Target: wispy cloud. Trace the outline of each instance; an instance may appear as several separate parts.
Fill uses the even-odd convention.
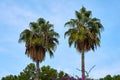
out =
[[[11,25],[12,26],[16,26],[17,28],[21,28],[24,25],[25,26],[27,22],[28,25],[28,21],[37,17],[37,15],[33,12],[24,8],[20,7],[16,5],[8,6],[10,5],[3,4],[5,5],[1,5],[1,9],[0,16],[1,14],[0,18],[1,17],[0,21],[2,21],[2,23],[7,24],[10,26]],[[19,27],[17,26],[21,26],[21,27]]]

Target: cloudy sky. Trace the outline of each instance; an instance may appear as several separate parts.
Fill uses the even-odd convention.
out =
[[[94,78],[98,78],[103,77],[108,74],[114,75],[116,74],[120,74],[120,44],[120,19],[119,21],[120,15],[120,4],[119,6],[120,1],[118,0],[67,0],[1,0],[0,3],[0,78],[9,74],[18,75],[28,64],[32,62],[32,60],[27,57],[24,53],[25,52],[25,48],[24,43],[20,44],[18,42],[20,32],[24,30],[25,28],[29,28],[29,23],[35,21],[39,18],[41,17],[45,19],[51,23],[54,24],[54,29],[60,34],[60,38],[59,39],[60,43],[57,48],[56,52],[54,54],[54,58],[50,59],[48,54],[46,57],[45,61],[40,64],[40,66],[45,65],[49,65],[54,68],[58,70],[63,70],[68,73],[74,76],[76,75],[81,76],[81,72],[75,69],[77,68],[81,68],[81,56],[76,50],[74,47],[69,48],[68,45],[67,39],[64,39],[64,33],[67,29],[68,28],[64,28],[64,23],[68,21],[72,18],[75,18],[75,10],[79,10],[82,6],[85,6],[87,10],[91,10],[92,12],[92,17],[96,17],[100,19],[102,24],[103,24],[105,29],[102,33],[101,42],[101,47],[98,47],[96,51],[95,52],[89,51],[91,52],[86,53],[85,60],[86,71],[88,71],[93,65],[97,65],[95,67],[90,74],[90,77]]]

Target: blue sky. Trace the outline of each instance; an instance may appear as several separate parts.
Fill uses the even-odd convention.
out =
[[[98,47],[96,51],[95,52],[89,51],[91,52],[86,53],[85,60],[86,68],[87,72],[93,65],[97,65],[95,67],[90,74],[90,77],[94,78],[98,78],[103,77],[108,74],[114,75],[116,74],[120,74],[120,57],[119,59],[120,53],[120,35],[120,19],[119,21],[120,15],[120,4],[119,6],[120,1],[118,0],[68,0],[17,0],[1,0],[0,3],[0,38],[1,36],[0,43],[0,78],[9,74],[18,75],[28,64],[32,62],[32,60],[27,57],[24,53],[25,50],[24,43],[20,44],[18,42],[20,32],[24,30],[25,28],[29,28],[29,23],[36,20],[41,17],[49,21],[50,21],[50,23],[54,24],[55,31],[56,31],[60,34],[60,38],[59,39],[60,43],[57,48],[56,52],[54,54],[54,58],[50,59],[48,54],[46,57],[46,60],[40,64],[40,66],[45,65],[49,65],[54,68],[59,70],[63,70],[68,73],[74,76],[77,75],[81,76],[80,72],[75,69],[77,68],[81,68],[81,56],[76,50],[74,47],[69,48],[68,45],[67,39],[64,39],[64,33],[67,29],[68,28],[64,28],[64,23],[72,18],[75,18],[75,10],[79,10],[82,6],[85,6],[87,10],[91,10],[92,12],[92,16],[101,19],[101,23],[103,24],[105,29],[102,33],[101,42],[101,47]]]

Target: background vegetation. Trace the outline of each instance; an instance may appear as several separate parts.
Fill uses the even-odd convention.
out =
[[[57,71],[56,69],[52,68],[49,66],[43,66],[42,65],[41,70],[39,75],[41,79],[39,80],[83,80],[81,78],[74,76],[72,76],[68,74],[63,71]],[[1,80],[34,80],[35,76],[35,71],[36,73],[35,66],[33,63],[29,63],[31,64],[27,65],[25,69],[22,69],[24,70],[17,75],[11,75],[11,74],[1,78],[3,79]],[[120,80],[120,75],[116,75],[112,76],[111,75],[107,75],[103,78],[97,79],[100,80]],[[87,79],[90,80],[95,80],[93,79]]]

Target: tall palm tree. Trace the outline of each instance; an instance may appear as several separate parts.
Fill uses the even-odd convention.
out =
[[[100,33],[103,29],[103,27],[99,19],[95,18],[95,17],[93,18],[91,17],[92,13],[91,11],[87,11],[85,7],[83,7],[79,10],[81,11],[75,11],[75,13],[76,19],[72,19],[64,24],[66,25],[64,26],[68,26],[69,28],[69,30],[65,32],[65,37],[68,36],[68,41],[70,48],[73,43],[74,45],[74,46],[78,51],[79,52],[81,53],[81,64],[82,62],[81,68],[82,74],[82,78],[85,78],[85,60],[84,62],[85,55],[84,53],[88,51],[92,50],[94,51],[97,46],[100,46]]]
[[[31,22],[30,25],[30,29],[26,29],[22,32],[20,34],[19,42],[25,42],[25,48],[26,46],[25,54],[29,57],[35,62],[36,62],[36,80],[39,80],[39,70],[40,72],[39,65],[39,61],[40,63],[45,59],[46,53],[47,52],[48,52],[51,58],[52,56],[53,58],[53,53],[56,49],[58,43],[59,43],[58,39],[59,35],[58,33],[54,31],[53,26],[53,25],[48,22],[50,21],[45,21],[45,19],[41,18],[40,18],[36,21],[38,22]]]

